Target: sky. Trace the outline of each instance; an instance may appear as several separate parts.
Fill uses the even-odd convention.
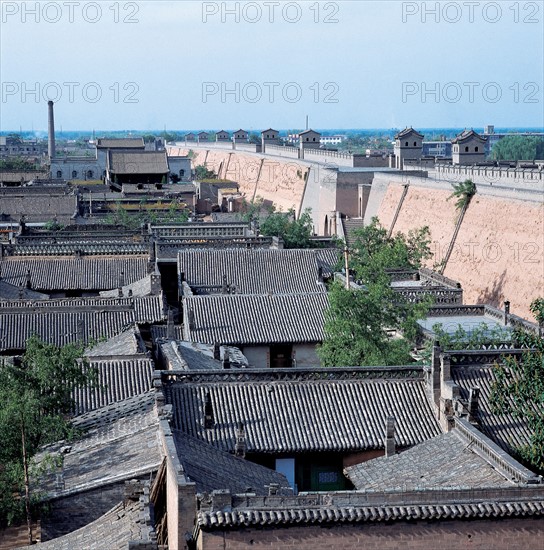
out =
[[[500,127],[544,127],[544,1],[453,1],[431,2],[369,1],[331,1],[197,2],[184,0],[24,2],[1,0],[0,73],[1,88],[0,130],[47,130],[47,99],[54,100],[56,129],[71,130],[171,130],[304,129],[306,116],[313,128],[401,128],[482,127],[488,123]]]

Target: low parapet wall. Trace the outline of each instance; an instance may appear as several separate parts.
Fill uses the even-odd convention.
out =
[[[432,161],[423,160],[421,161],[405,161],[404,168],[406,171],[428,169],[431,176],[438,181],[457,182],[461,182],[467,179],[471,179],[474,183],[481,184],[514,187],[536,190],[544,190],[544,171],[542,167],[536,168],[530,168],[499,166],[473,165],[474,166],[455,165],[440,163],[435,163]]]

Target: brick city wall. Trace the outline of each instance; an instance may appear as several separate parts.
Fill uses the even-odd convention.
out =
[[[352,550],[396,550],[400,547],[404,550],[435,550],[441,548],[452,550],[505,550],[542,548],[544,533],[544,522],[540,519],[507,519],[503,520],[464,520],[439,522],[435,521],[413,523],[375,524],[296,527],[278,529],[244,529],[223,532],[201,533],[197,546],[198,550],[254,550],[275,548],[305,550],[329,550],[333,549]]]

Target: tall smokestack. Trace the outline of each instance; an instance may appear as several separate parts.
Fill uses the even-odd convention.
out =
[[[49,100],[48,103],[48,155],[49,159],[53,159],[55,156],[55,143],[54,122],[54,118],[53,101]]]

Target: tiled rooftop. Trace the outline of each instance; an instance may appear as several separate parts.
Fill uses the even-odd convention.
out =
[[[328,298],[325,292],[310,294],[254,295],[223,295],[187,297],[183,299],[185,334],[185,339],[196,342],[241,345],[276,343],[313,343],[322,341],[325,311],[328,306]]]
[[[237,424],[242,421],[245,425],[248,452],[270,453],[324,451],[355,451],[384,448],[384,433],[387,416],[394,416],[397,420],[396,442],[398,447],[408,447],[439,435],[441,431],[427,400],[422,370],[397,371],[393,368],[385,371],[362,369],[330,369],[267,371],[243,370],[188,375],[166,382],[165,390],[167,401],[173,405],[174,427],[210,443],[222,450],[234,452]],[[203,428],[204,408],[209,394],[214,418],[214,428]]]

